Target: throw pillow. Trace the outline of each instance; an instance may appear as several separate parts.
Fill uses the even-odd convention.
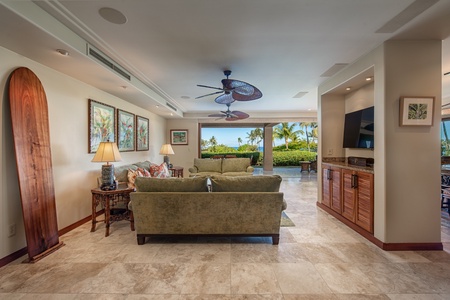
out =
[[[134,187],[135,187],[135,181],[138,176],[142,177],[143,176],[141,172],[138,170],[136,170],[128,169],[128,176],[127,174],[129,186]]]
[[[139,192],[208,192],[207,181],[207,177],[201,177],[179,178],[175,177],[171,178],[154,178],[138,177],[135,182],[136,184],[136,191]]]
[[[279,188],[282,180],[281,176],[277,175],[262,175],[260,176],[238,176],[234,177],[228,176],[214,176],[210,177],[211,183],[212,192],[279,192]]]
[[[150,166],[150,171],[151,177],[160,178],[166,178],[171,177],[170,171],[168,169],[166,164],[164,163],[160,164],[162,165],[154,165]]]
[[[143,168],[138,168],[137,170],[141,173],[143,177],[151,177],[151,176],[150,172]]]

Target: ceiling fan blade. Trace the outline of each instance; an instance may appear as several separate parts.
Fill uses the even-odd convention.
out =
[[[237,101],[249,101],[258,99],[262,97],[262,93],[256,87],[252,95],[244,95],[237,93],[233,92],[233,99],[235,99]]]
[[[232,94],[233,99],[237,100],[238,101],[247,101],[254,100],[258,99],[262,97],[262,95],[261,91],[254,86],[248,83],[242,81],[230,79],[223,79],[222,82],[223,85],[225,90],[230,89]]]
[[[219,88],[210,86],[202,85],[198,85],[196,86],[201,87],[215,89],[223,91],[225,90],[223,88]]]
[[[227,116],[223,114],[211,114],[207,116],[210,117],[217,117],[222,118]]]
[[[224,93],[221,91],[217,91],[219,92],[216,92],[200,96],[199,96],[194,99],[197,99],[213,95],[221,93]]]
[[[243,119],[250,117],[249,116],[247,113],[241,111],[233,111],[230,113],[238,118]]]
[[[235,101],[233,98],[231,93],[225,93],[225,94],[218,96],[215,100],[216,103],[221,104],[230,104]]]

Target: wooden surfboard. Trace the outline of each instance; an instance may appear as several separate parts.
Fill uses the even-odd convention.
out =
[[[59,241],[53,180],[50,141],[48,110],[45,91],[40,81],[34,73],[27,68],[22,67],[15,70],[11,75],[9,85],[9,92],[12,127],[16,158],[23,215],[29,259],[30,262],[34,262],[64,245]]]

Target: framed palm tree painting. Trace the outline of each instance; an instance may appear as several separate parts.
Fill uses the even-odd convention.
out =
[[[146,117],[137,116],[136,119],[137,126],[136,129],[136,150],[139,151],[145,151],[149,150],[149,121]]]
[[[88,153],[95,153],[97,150],[100,142],[104,142],[108,141],[115,142],[115,126],[116,112],[115,107],[90,99],[89,100],[89,122],[88,126],[89,130],[88,149]]]
[[[135,115],[126,111],[118,109],[117,111],[118,113],[117,131],[118,139],[118,147],[119,151],[135,151]]]

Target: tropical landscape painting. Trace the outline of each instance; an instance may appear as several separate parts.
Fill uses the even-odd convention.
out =
[[[115,141],[115,108],[111,106],[89,99],[89,153],[95,153],[97,150],[100,142],[112,141],[111,142]]]
[[[138,151],[142,151],[149,150],[149,120],[146,118],[139,116],[137,116],[137,126],[136,135],[137,145],[136,150]]]
[[[122,110],[118,110],[118,124],[117,128],[118,136],[118,147],[119,151],[135,151],[135,136],[134,132],[135,128],[135,115],[131,113]]]

